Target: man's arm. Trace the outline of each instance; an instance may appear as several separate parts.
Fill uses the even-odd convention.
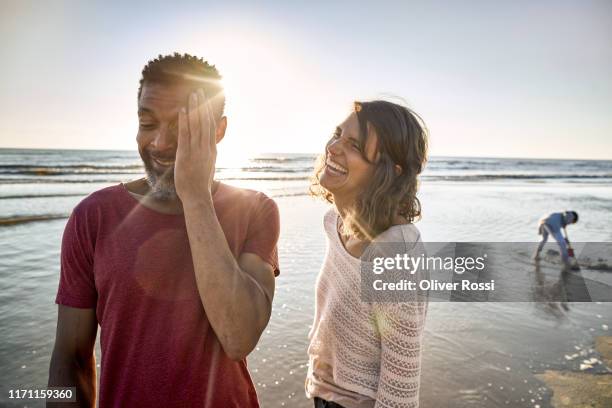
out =
[[[198,290],[207,317],[226,354],[234,360],[242,360],[254,349],[260,336],[269,320],[274,289],[274,268],[255,254],[245,253],[236,261],[227,243],[226,238],[215,213],[212,197],[212,190],[216,158],[216,143],[223,138],[227,122],[225,117],[217,124],[213,117],[211,104],[201,89],[189,95],[188,109],[182,108],[179,114],[179,132],[174,175],[176,191],[182,202]],[[276,229],[270,233],[278,234]]]
[[[199,294],[209,321],[226,354],[234,360],[240,360],[246,357],[255,347],[270,318],[275,282],[273,267],[255,254],[243,253],[237,262],[227,243],[226,238],[214,211],[212,199],[184,203],[185,218]]]
[[[48,387],[76,387],[76,397],[77,403],[47,403],[47,407],[96,407],[96,369],[94,347],[97,333],[98,323],[94,309],[85,309],[75,308],[59,305],[55,345],[53,351],[50,365]]]

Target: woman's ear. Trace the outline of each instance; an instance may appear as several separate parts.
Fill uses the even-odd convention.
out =
[[[394,170],[397,176],[401,175],[403,171],[402,167],[400,165],[396,164],[394,167]]]

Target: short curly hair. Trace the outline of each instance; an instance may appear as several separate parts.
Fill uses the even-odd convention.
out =
[[[182,54],[176,52],[170,55],[160,55],[156,58],[149,61],[142,71],[138,91],[138,99],[140,99],[143,86],[147,83],[155,83],[168,84],[185,83],[193,85],[194,88],[203,88],[206,95],[211,98],[214,113],[217,118],[223,117],[225,102],[225,97],[221,81],[222,77],[216,67],[203,59],[186,53]]]

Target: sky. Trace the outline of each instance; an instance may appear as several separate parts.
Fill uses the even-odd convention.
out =
[[[351,1],[303,2],[172,2],[138,1],[125,4],[109,2],[0,1],[0,147],[100,149],[136,149],[137,113],[136,93],[141,70],[150,58],[178,51],[198,55],[216,65],[224,77],[227,103],[228,131],[219,148],[219,155],[249,156],[261,152],[320,152],[337,124],[349,113],[352,101],[382,98],[406,104],[424,118],[430,134],[430,154],[440,156],[471,156],[612,159],[612,1],[536,1],[492,2],[488,1],[368,2]]]

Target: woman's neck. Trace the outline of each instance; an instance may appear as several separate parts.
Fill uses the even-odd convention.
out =
[[[359,257],[369,242],[369,241],[360,239],[351,232],[345,227],[347,225],[348,217],[355,209],[355,198],[351,199],[344,197],[333,195],[334,204],[340,216],[341,224],[338,225],[337,233],[338,233],[343,245],[348,252],[355,257]]]
[[[351,198],[333,195],[333,201],[342,221],[343,225],[346,225],[348,215],[355,211],[356,204],[355,206],[356,200],[355,198]],[[363,241],[359,239],[352,234],[346,235],[343,227],[339,232],[344,243],[350,240],[357,241],[368,242],[367,240]],[[392,225],[400,225],[409,223],[406,218],[396,213],[393,220]]]
[[[355,199],[333,195],[333,201],[335,206],[344,222],[347,216],[355,207]]]

